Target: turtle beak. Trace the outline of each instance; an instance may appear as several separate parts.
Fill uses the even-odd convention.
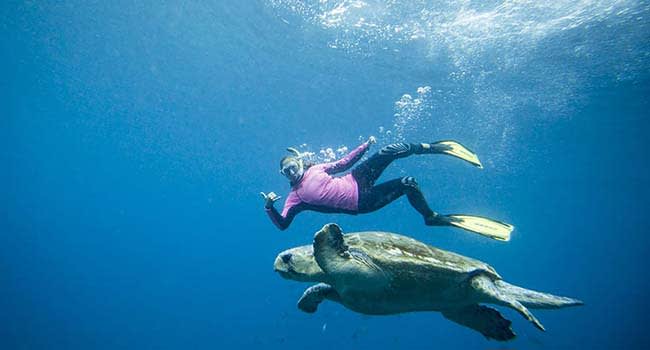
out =
[[[278,273],[282,278],[290,280],[295,280],[296,278],[295,272],[291,264],[291,260],[292,254],[290,253],[282,253],[276,257],[274,264],[274,271]]]
[[[283,273],[287,273],[289,272],[289,268],[288,261],[290,258],[289,259],[285,258],[285,254],[281,254],[276,257],[274,264],[274,271],[276,272]]]
[[[277,272],[284,272],[285,270],[280,257],[279,255],[278,257],[276,257],[274,264],[274,271]]]

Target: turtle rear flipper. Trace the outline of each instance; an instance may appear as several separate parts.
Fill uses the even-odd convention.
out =
[[[471,286],[478,292],[489,299],[489,302],[502,305],[507,306],[515,310],[539,329],[545,332],[545,329],[536,317],[523,305],[512,296],[502,293],[501,291],[488,276],[482,275],[472,277]]]
[[[494,283],[498,288],[502,294],[510,295],[527,307],[533,309],[553,309],[574,306],[585,305],[581,300],[536,291],[516,286],[501,280],[496,280]]]
[[[445,318],[462,325],[475,330],[479,332],[489,339],[494,339],[498,341],[505,341],[513,339],[516,335],[511,328],[511,321],[503,317],[501,313],[490,307],[475,304],[461,308],[445,310],[442,313]]]

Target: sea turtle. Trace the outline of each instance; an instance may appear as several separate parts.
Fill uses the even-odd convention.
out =
[[[356,312],[372,315],[384,315],[418,311],[440,311],[445,318],[482,333],[485,337],[503,341],[513,339],[515,335],[511,328],[511,321],[503,317],[497,310],[480,304],[487,303],[511,307],[541,330],[545,329],[527,308],[551,309],[584,304],[578,300],[534,291],[512,285],[502,280],[501,276],[489,265],[480,261],[435,248],[403,235],[385,232],[364,232],[344,234],[337,224],[328,224],[315,234],[313,244],[286,250],[278,255],[274,264],[275,270],[284,278],[299,281],[319,283],[306,289],[298,303],[300,309],[309,313],[315,312],[319,304],[325,299],[337,302]]]

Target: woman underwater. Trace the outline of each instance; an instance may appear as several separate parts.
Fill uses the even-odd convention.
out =
[[[446,154],[460,158],[482,169],[480,161],[474,153],[459,143],[452,141],[441,141],[433,143],[395,143],[386,146],[356,167],[349,173],[339,177],[331,176],[349,170],[377,140],[373,136],[344,157],[334,162],[313,164],[294,148],[287,148],[292,154],[281,159],[280,172],[290,181],[291,191],[288,195],[281,214],[274,207],[274,203],[281,197],[273,192],[261,194],[265,201],[265,210],[274,224],[281,230],[288,228],[295,216],[301,211],[308,210],[329,213],[346,213],[354,215],[376,211],[402,196],[406,195],[411,206],[421,214],[427,226],[455,226],[499,240],[508,241],[514,226],[484,217],[465,215],[441,215],[430,209],[415,179],[409,176],[398,178],[376,185],[376,181],[392,161],[415,154]]]

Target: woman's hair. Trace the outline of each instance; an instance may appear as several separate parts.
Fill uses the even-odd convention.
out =
[[[280,169],[282,169],[284,163],[289,160],[292,159],[297,161],[298,159],[297,157],[289,155],[282,158],[281,157],[280,164]],[[303,158],[302,157],[303,163],[303,169],[306,170],[315,164],[315,163],[310,160]]]
[[[281,157],[280,164],[280,170],[282,170],[283,165],[285,162],[286,161],[290,159],[295,159],[295,157],[291,156],[286,156],[282,158]]]

